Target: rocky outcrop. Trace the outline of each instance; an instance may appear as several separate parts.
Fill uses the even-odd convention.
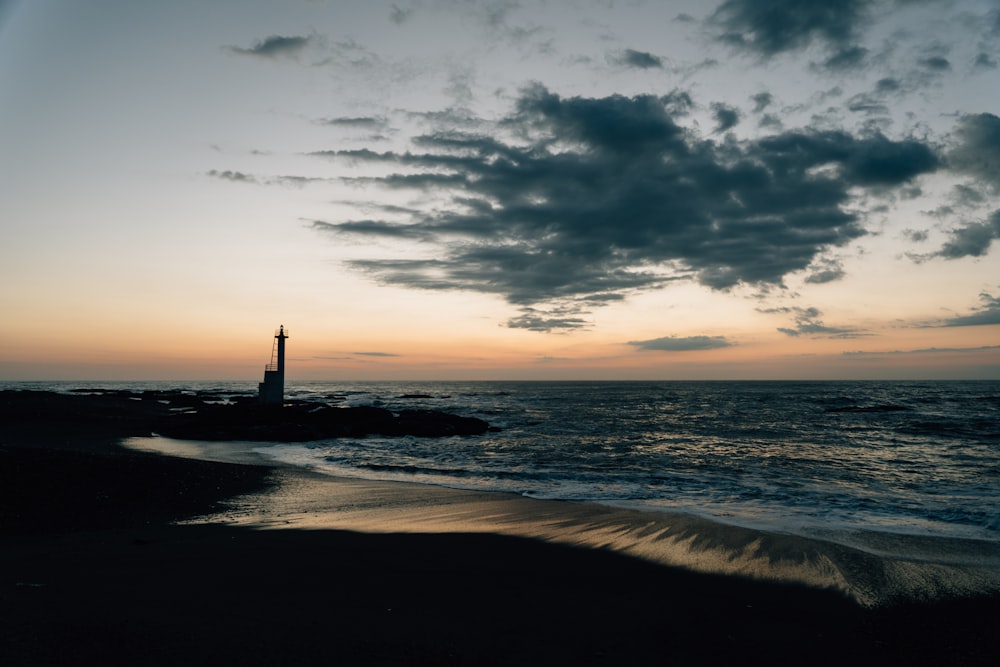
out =
[[[253,403],[240,403],[233,405],[205,405],[196,410],[171,416],[161,422],[157,431],[164,436],[188,439],[215,440],[254,440],[291,442],[343,437],[359,437],[368,435],[436,437],[459,435],[478,435],[486,432],[490,426],[484,421],[431,410],[404,410],[397,415],[386,409],[375,407],[333,407],[323,404],[306,403],[286,405],[282,407],[261,405]]]
[[[66,394],[35,391],[0,391],[0,421],[7,437],[17,433],[22,439],[37,434],[46,436],[59,435],[69,444],[86,434],[124,437],[154,433],[175,438],[219,441],[238,440],[293,442],[342,437],[360,437],[368,435],[436,437],[479,435],[492,428],[483,420],[431,410],[403,410],[397,414],[379,407],[335,407],[323,402],[300,401],[278,406],[260,404],[254,396],[219,395],[211,392],[156,391],[152,390],[138,392],[92,389]]]

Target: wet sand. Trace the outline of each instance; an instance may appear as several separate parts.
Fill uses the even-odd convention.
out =
[[[864,608],[841,590],[754,579],[737,557],[732,573],[724,575],[664,564],[675,556],[653,553],[655,547],[692,542],[693,529],[674,522],[653,526],[642,513],[410,485],[333,479],[287,470],[163,456],[119,447],[118,436],[142,435],[141,429],[95,429],[61,423],[50,428],[7,428],[0,441],[0,664],[153,664],[430,664],[785,664],[998,664],[1000,651],[993,636],[1000,620],[1000,600],[992,596]],[[740,532],[725,531],[704,541],[702,553],[736,553]],[[789,562],[803,559],[789,551]]]

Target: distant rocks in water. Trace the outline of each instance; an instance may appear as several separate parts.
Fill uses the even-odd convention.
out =
[[[161,435],[185,439],[218,440],[254,440],[292,442],[341,437],[359,437],[368,435],[433,437],[481,435],[490,429],[489,423],[479,419],[455,415],[434,410],[404,410],[396,414],[389,410],[377,407],[332,407],[324,404],[306,403],[289,404],[283,407],[263,406],[253,402],[242,402],[232,405],[206,405],[193,412],[180,413],[163,420],[158,431]]]
[[[34,428],[58,426],[67,433],[98,432],[120,437],[155,433],[174,438],[221,441],[236,440],[295,442],[341,437],[361,437],[367,435],[436,437],[480,435],[495,428],[483,420],[432,410],[403,410],[396,413],[380,407],[333,407],[322,401],[289,401],[284,406],[262,405],[254,395],[235,395],[230,392],[167,390],[127,391],[129,390],[77,389],[65,394],[43,391],[0,391],[0,421],[9,429],[18,425]]]

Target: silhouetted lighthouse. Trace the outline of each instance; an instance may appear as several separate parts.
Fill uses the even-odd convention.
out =
[[[275,334],[275,342],[272,349],[271,361],[265,368],[264,381],[259,384],[259,399],[262,403],[283,405],[283,397],[285,362],[285,341],[288,337],[282,325]]]

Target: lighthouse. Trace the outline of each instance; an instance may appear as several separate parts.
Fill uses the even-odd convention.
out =
[[[285,363],[285,340],[289,337],[281,324],[279,330],[275,332],[275,340],[272,350],[271,362],[265,366],[264,381],[259,384],[259,399],[261,403],[282,406],[283,398]]]

